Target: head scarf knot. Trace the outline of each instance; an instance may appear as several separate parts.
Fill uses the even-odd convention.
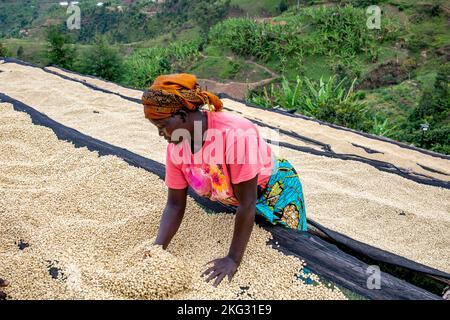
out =
[[[142,102],[144,106],[145,116],[152,120],[157,120],[169,117],[176,111],[183,109],[194,111],[203,105],[208,105],[210,111],[221,111],[224,106],[217,96],[207,91],[202,90],[197,82],[196,75],[181,73],[183,74],[176,74],[162,75],[157,77],[152,85],[144,93],[142,97]]]

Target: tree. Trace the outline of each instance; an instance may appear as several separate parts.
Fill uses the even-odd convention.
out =
[[[122,76],[123,66],[123,60],[118,50],[110,46],[108,42],[104,36],[96,36],[94,46],[82,55],[81,59],[79,62],[79,70],[80,72],[96,76],[111,81],[119,81]]]
[[[4,57],[8,55],[8,51],[6,47],[5,48],[1,42],[0,44],[0,57]]]
[[[219,1],[196,1],[193,3],[189,2],[189,17],[195,21],[205,33],[209,30],[211,26],[215,24],[221,20],[225,17],[230,7],[230,0],[223,0]]]
[[[19,46],[19,47],[16,52],[16,55],[18,59],[22,59],[23,58],[24,50],[22,46]]]
[[[53,26],[48,29],[47,34],[48,50],[47,55],[51,63],[55,64],[64,68],[68,69],[72,68],[75,57],[75,49],[71,48],[68,43],[68,39],[57,27]]]
[[[282,13],[286,11],[289,7],[286,1],[285,0],[281,0],[278,6],[278,9],[280,13]]]
[[[440,67],[432,90],[429,89],[424,91],[418,106],[412,112],[409,117],[407,132],[405,139],[422,147],[433,150],[438,152],[449,153],[450,149],[450,125],[448,121],[450,114],[450,94],[449,90],[450,76],[450,63]]]
[[[179,27],[186,21],[191,20],[201,28],[203,32],[207,32],[211,26],[225,18],[230,8],[230,0],[167,0],[162,5],[158,19],[166,25],[163,25],[163,30]]]
[[[413,111],[410,116],[410,120],[417,129],[420,125],[420,122],[431,122],[431,124],[437,124],[445,120],[448,116],[450,109],[450,93],[449,89],[450,77],[450,64],[447,64],[440,67],[434,83],[433,90],[425,90],[417,107]]]

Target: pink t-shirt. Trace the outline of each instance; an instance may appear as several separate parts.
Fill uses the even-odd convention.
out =
[[[257,127],[247,119],[224,111],[218,112],[203,111],[207,113],[208,123],[208,129],[205,134],[205,141],[201,149],[192,155],[189,139],[185,139],[177,145],[169,143],[167,149],[165,182],[168,187],[174,189],[183,189],[190,185],[195,192],[214,201],[219,201],[225,204],[240,205],[234,194],[232,185],[252,179],[258,174],[258,185],[264,188],[270,177],[274,161],[274,155],[270,147],[259,134]]]

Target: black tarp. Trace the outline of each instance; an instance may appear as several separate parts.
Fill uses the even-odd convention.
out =
[[[334,245],[313,234],[306,232],[301,232],[276,226],[269,226],[266,222],[259,220],[258,223],[269,230],[274,238],[271,242],[275,248],[287,254],[293,255],[305,261],[312,272],[367,298],[372,299],[440,299],[440,297],[384,272],[380,274],[381,287],[377,290],[368,289],[367,285],[369,265],[346,253]],[[30,116],[34,124],[44,126],[52,129],[58,138],[73,143],[75,147],[85,147],[102,155],[113,155],[122,159],[131,165],[142,168],[158,175],[161,179],[164,175],[164,165],[133,153],[126,149],[117,147],[83,134],[78,131],[63,125],[53,120],[29,106],[0,92],[0,101],[11,103],[16,111],[25,112]],[[230,211],[219,204],[197,196],[194,192],[190,191],[190,195],[194,197],[199,203],[208,209],[217,212]],[[385,252],[384,254],[395,260],[395,255]],[[355,241],[349,238],[350,242]]]

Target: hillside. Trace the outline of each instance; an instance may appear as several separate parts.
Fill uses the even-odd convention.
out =
[[[55,63],[68,69],[105,78],[131,87],[144,88],[159,74],[174,72],[190,72],[196,74],[210,88],[267,108],[279,107],[324,121],[405,142],[420,147],[450,155],[449,77],[450,45],[449,5],[444,1],[438,0],[415,1],[407,0],[354,1],[300,1],[300,7],[296,6],[297,1],[217,1],[207,0],[185,1],[167,1],[157,4],[152,1],[110,1],[98,8],[95,1],[80,1],[83,14],[83,27],[78,31],[70,32],[64,29],[65,9],[48,3],[29,0],[21,7],[18,2],[0,1],[2,16],[0,30],[5,38],[0,40],[6,48],[8,55],[43,65]],[[64,37],[67,59],[56,60],[48,55],[46,33],[50,25],[61,26],[59,30]],[[365,10],[370,3],[381,7],[381,30],[371,30],[366,27],[367,15]]]

